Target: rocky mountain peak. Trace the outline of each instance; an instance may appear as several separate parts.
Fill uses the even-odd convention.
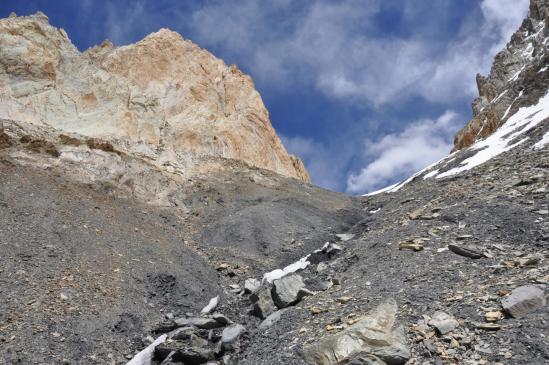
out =
[[[471,145],[478,140],[488,137],[502,125],[521,107],[533,105],[545,94],[549,71],[546,67],[549,55],[548,49],[549,29],[549,3],[545,0],[531,0],[528,15],[504,49],[497,54],[490,72],[487,76],[477,75],[477,83],[479,95],[473,102],[473,118],[456,136],[454,142],[454,151],[462,149]]]
[[[251,79],[235,66],[228,67],[223,61],[172,31],[163,29],[149,35],[137,43],[118,47],[107,41],[82,53],[72,44],[65,31],[51,26],[43,13],[30,16],[0,19],[0,117],[15,123],[20,122],[51,129],[51,133],[72,133],[86,137],[98,138],[114,145],[119,150],[145,159],[160,167],[169,165],[174,166],[188,176],[197,171],[205,171],[211,158],[233,159],[286,176],[308,181],[309,177],[301,161],[287,153],[270,122],[268,113]]]

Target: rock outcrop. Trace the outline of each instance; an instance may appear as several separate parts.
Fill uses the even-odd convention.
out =
[[[456,136],[454,140],[454,151],[468,147],[477,141],[491,135],[514,114],[520,107],[534,105],[545,93],[547,84],[549,80],[549,70],[546,66],[549,60],[548,42],[549,36],[549,3],[545,0],[531,0],[529,14],[505,48],[496,55],[491,71],[488,76],[477,75],[477,85],[480,96],[473,101],[473,118]]]
[[[44,14],[38,13],[32,16],[12,17],[0,20],[0,118],[52,128],[59,131],[100,139],[132,155],[141,157],[158,166],[178,166],[187,176],[198,170],[204,171],[207,158],[220,158],[240,160],[252,166],[274,171],[282,175],[308,181],[308,174],[300,160],[288,154],[271,125],[268,113],[250,77],[244,74],[235,66],[226,66],[223,61],[172,31],[163,29],[134,44],[117,48],[107,41],[82,53],[73,45],[65,31],[51,26]]]

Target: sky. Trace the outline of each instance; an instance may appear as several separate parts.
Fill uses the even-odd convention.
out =
[[[449,153],[455,133],[471,119],[471,102],[477,94],[475,74],[488,74],[494,56],[504,47],[527,13],[529,0],[299,0],[184,1],[172,0],[1,0],[0,17],[7,17],[12,11],[19,15],[28,15],[40,10],[48,16],[52,25],[65,29],[74,44],[82,51],[109,38],[116,46],[132,43],[161,28],[169,28],[251,75],[270,113],[272,123],[289,152],[302,158],[315,184],[330,189],[355,194],[367,193],[402,180]]]

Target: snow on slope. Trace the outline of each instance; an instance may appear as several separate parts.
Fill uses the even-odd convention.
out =
[[[448,163],[453,160],[452,156],[456,154],[455,152],[416,173],[404,181],[364,195],[365,196],[370,196],[382,193],[392,193],[397,191],[405,185],[428,170],[429,172],[424,175],[424,179],[433,178],[442,178],[452,176],[471,169],[482,164],[499,155],[527,141],[528,136],[516,141],[519,137],[532,129],[549,118],[549,92],[546,95],[539,99],[538,103],[532,106],[521,108],[513,115],[495,132],[484,140],[480,140],[463,151],[477,151],[474,155],[464,160],[456,167],[444,172],[439,173],[443,163]],[[546,132],[542,139],[532,146],[535,149],[540,149],[549,144],[549,132]]]
[[[454,175],[482,164],[496,156],[517,146],[526,141],[528,137],[523,138],[517,142],[511,143],[517,138],[530,130],[549,117],[549,94],[541,98],[536,105],[521,108],[512,116],[495,132],[487,138],[472,145],[469,149],[478,151],[477,153],[461,162],[459,166],[437,175],[436,178],[441,178]]]

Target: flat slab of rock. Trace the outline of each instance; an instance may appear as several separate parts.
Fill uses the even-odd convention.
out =
[[[502,305],[506,312],[510,314],[512,317],[517,318],[537,309],[544,307],[546,305],[546,301],[544,291],[537,287],[532,285],[528,285],[526,286],[522,286],[514,289],[510,295],[502,300]]]
[[[356,362],[360,360],[354,358],[359,354],[363,354],[363,358],[367,359],[366,355],[372,355],[388,364],[398,365],[403,364],[409,359],[411,355],[405,340],[403,329],[395,326],[397,306],[393,299],[382,303],[356,323],[339,333],[325,337],[313,344],[304,347],[302,354],[307,362],[314,365],[327,365],[347,363],[352,360]]]
[[[178,327],[182,327],[193,326],[197,328],[204,329],[212,329],[222,327],[227,323],[223,323],[215,318],[205,317],[192,317],[190,318],[179,318],[174,320]]]
[[[459,322],[451,315],[445,312],[439,311],[434,313],[431,319],[428,324],[436,329],[439,333],[443,335],[448,333],[452,331],[459,326]]]
[[[461,256],[467,257],[473,259],[479,259],[485,257],[484,253],[480,252],[480,250],[475,247],[471,246],[458,245],[454,245],[450,244],[452,245],[448,245],[448,249],[454,253]]]
[[[282,309],[296,303],[305,296],[311,294],[310,292],[304,291],[305,285],[301,276],[296,274],[291,274],[273,282],[272,294],[272,298],[277,307]]]
[[[289,309],[290,308],[285,308],[287,309],[282,309],[275,312],[271,314],[261,322],[258,328],[261,330],[264,330],[270,327],[274,324],[279,321],[283,313]]]

